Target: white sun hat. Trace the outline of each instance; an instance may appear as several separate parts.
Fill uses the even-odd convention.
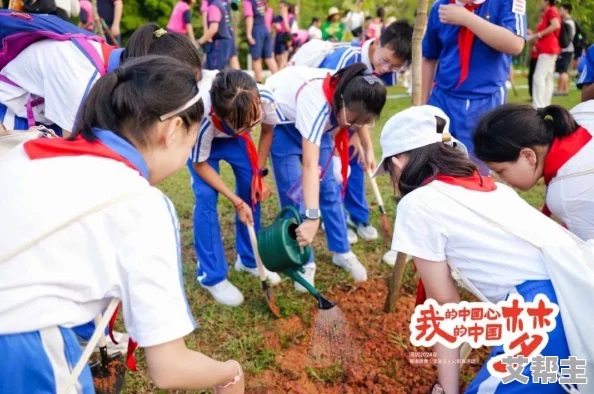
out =
[[[385,173],[384,164],[385,159],[390,157],[435,143],[445,143],[454,147],[462,151],[468,156],[468,151],[464,145],[451,136],[449,129],[450,121],[446,114],[440,109],[433,106],[426,105],[422,106],[415,106],[400,112],[390,118],[385,124],[381,134],[380,141],[382,152],[382,159],[377,165],[374,177]],[[446,122],[442,133],[437,133],[437,121],[436,117],[443,118]]]

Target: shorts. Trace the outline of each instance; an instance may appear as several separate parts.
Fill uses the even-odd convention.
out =
[[[252,35],[255,41],[255,45],[249,45],[249,50],[253,60],[266,59],[270,59],[272,55],[271,35],[264,24],[260,24],[253,27]]]
[[[274,49],[275,56],[276,55],[281,55],[288,51],[288,47],[287,42],[290,38],[290,35],[287,33],[278,33],[275,38]]]
[[[204,68],[208,70],[222,70],[226,67],[232,52],[232,47],[233,39],[214,39],[212,43],[207,43],[204,48],[204,51],[207,56]]]
[[[567,73],[571,62],[571,60],[573,53],[571,52],[562,52],[558,57],[556,62],[555,71],[555,72],[560,73]]]

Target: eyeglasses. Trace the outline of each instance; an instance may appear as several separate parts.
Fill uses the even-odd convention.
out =
[[[357,122],[357,118],[355,118],[352,122],[347,119],[346,112],[346,106],[343,97],[342,101],[342,105],[343,123],[349,127],[366,128],[373,128],[375,125],[375,120],[370,124],[358,124]]]
[[[236,131],[235,132],[236,135],[241,135],[247,132],[248,132],[259,124],[263,122],[264,118],[262,117],[261,117],[259,119],[252,124],[240,130]]]
[[[379,61],[379,62],[382,66],[385,65],[389,66],[391,71],[395,73],[397,73],[401,71],[407,67],[407,64],[395,65],[392,64],[390,60],[385,58],[381,58]]]

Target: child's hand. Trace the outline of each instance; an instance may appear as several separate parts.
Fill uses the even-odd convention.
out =
[[[255,39],[250,35],[251,36],[247,36],[248,43],[251,45],[255,45],[256,43]]]
[[[260,202],[264,201],[270,197],[272,196],[272,191],[270,187],[267,182],[262,179],[262,194],[259,199]]]
[[[454,25],[465,26],[468,20],[473,14],[468,11],[465,7],[452,4],[442,5],[439,8],[439,17],[441,22],[447,24]]]
[[[245,202],[241,201],[240,203],[235,206],[236,211],[239,219],[243,224],[248,225],[253,225],[254,223],[252,211],[250,206],[248,206]]]
[[[310,245],[311,245],[316,234],[321,220],[305,220],[296,230],[297,240],[300,246],[304,247]]]

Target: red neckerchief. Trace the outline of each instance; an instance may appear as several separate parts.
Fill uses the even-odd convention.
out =
[[[229,133],[222,120],[217,116],[212,108],[211,109],[210,114],[213,125],[219,131],[227,135],[230,135],[234,138],[240,138],[245,141],[247,153],[253,175],[252,174],[251,189],[251,201],[252,209],[255,210],[256,205],[262,196],[262,179],[258,164],[258,151],[249,133],[245,132],[239,135],[233,132]]]
[[[458,87],[468,78],[471,55],[472,47],[475,36],[471,29],[470,29],[461,25],[458,36],[458,42],[460,66],[460,76],[458,84]],[[469,12],[474,13],[474,11],[484,3],[479,4],[465,4],[464,6]],[[450,4],[455,4],[457,0],[450,0]]]
[[[344,196],[346,191],[348,180],[349,152],[349,137],[347,128],[340,128],[338,132],[336,133],[334,142],[341,161],[342,189],[342,196]],[[323,91],[326,99],[330,107],[333,108],[333,98],[337,83],[332,81],[332,76],[328,73],[323,82]]]
[[[553,142],[546,156],[544,166],[544,181],[547,186],[556,175],[560,168],[565,164],[574,156],[592,139],[592,135],[584,128],[580,126],[576,131],[566,137],[556,138]],[[546,204],[542,207],[542,213],[549,217],[553,215]]]
[[[93,156],[106,158],[121,162],[130,168],[134,169],[140,173],[139,169],[126,159],[106,146],[101,141],[97,140],[93,142],[88,141],[79,136],[79,137],[71,141],[60,138],[45,138],[37,139],[26,142],[23,146],[25,151],[31,160],[52,158],[59,157],[84,156]],[[134,356],[134,352],[139,345],[129,337],[128,348],[126,364],[130,370],[136,371],[136,361]],[[109,328],[109,335],[114,343],[118,344],[113,335],[113,327],[117,318],[119,306],[110,319]]]
[[[460,186],[468,190],[486,192],[494,191],[497,187],[494,181],[491,177],[483,177],[476,171],[472,177],[455,177],[438,174],[434,179],[451,185]],[[415,305],[419,305],[424,303],[426,299],[426,294],[423,282],[419,279],[417,290],[416,303]],[[427,183],[432,180],[430,178],[425,182]],[[416,272],[416,266],[413,271]]]

